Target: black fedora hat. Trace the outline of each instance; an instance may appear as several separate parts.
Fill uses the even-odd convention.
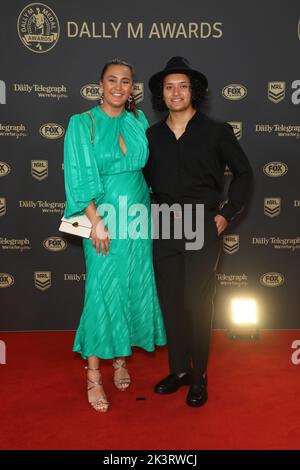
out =
[[[153,75],[150,79],[148,84],[151,92],[153,92],[158,83],[162,81],[165,76],[172,73],[182,73],[190,77],[194,77],[200,81],[205,89],[208,87],[208,81],[206,77],[202,73],[191,68],[188,60],[183,57],[175,56],[170,59],[163,70]]]

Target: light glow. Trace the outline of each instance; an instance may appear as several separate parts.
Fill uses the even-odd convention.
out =
[[[234,298],[231,302],[231,310],[232,322],[236,325],[253,325],[257,324],[258,320],[257,313],[257,305],[255,299],[239,298]]]

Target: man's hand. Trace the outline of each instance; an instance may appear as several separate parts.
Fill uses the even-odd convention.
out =
[[[216,215],[214,219],[215,222],[217,227],[218,235],[218,236],[226,229],[229,224],[227,220],[221,215]]]

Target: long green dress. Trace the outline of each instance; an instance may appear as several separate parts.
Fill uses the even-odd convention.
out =
[[[93,199],[101,216],[105,216],[101,208],[107,203],[115,206],[117,219],[117,230],[116,237],[111,239],[109,255],[97,254],[90,239],[83,239],[83,243],[86,265],[85,298],[82,315],[75,339],[73,351],[81,353],[82,357],[95,356],[104,359],[132,355],[131,346],[137,346],[152,352],[156,345],[166,344],[165,332],[155,282],[152,261],[152,242],[150,238],[127,237],[128,230],[137,215],[118,216],[120,205],[124,205],[125,197],[128,208],[133,204],[143,204],[148,210],[147,218],[150,226],[151,222],[149,192],[141,170],[145,166],[148,156],[148,148],[145,131],[149,125],[142,111],[138,111],[138,117],[127,111],[116,117],[110,117],[97,106],[90,110],[94,123],[94,143],[92,137],[92,119],[87,113],[78,114],[71,117],[65,137],[64,164],[66,199],[65,218],[83,214],[86,208]],[[126,143],[126,156],[122,152],[119,143],[120,133]]]

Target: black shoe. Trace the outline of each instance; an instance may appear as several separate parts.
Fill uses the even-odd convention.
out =
[[[171,374],[165,378],[157,384],[156,385],[154,389],[155,392],[161,394],[170,394],[175,392],[182,386],[191,384],[190,383],[190,378],[188,374],[186,374],[181,377],[179,377],[175,374]]]
[[[208,398],[207,387],[207,383],[205,379],[203,379],[203,381],[199,384],[194,384],[190,387],[186,400],[187,405],[193,407],[199,407],[205,404]]]

